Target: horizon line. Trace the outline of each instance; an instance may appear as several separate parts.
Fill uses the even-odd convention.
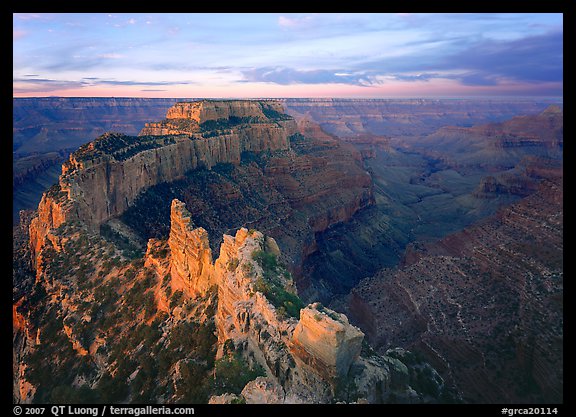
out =
[[[202,100],[331,100],[335,99],[340,100],[507,100],[512,99],[535,100],[563,100],[563,96],[515,96],[511,95],[509,96],[431,96],[395,97],[341,97],[337,96],[329,97],[183,97],[152,97],[130,96],[41,96],[21,97],[13,96],[12,100],[19,99],[140,99],[163,100],[169,99]]]

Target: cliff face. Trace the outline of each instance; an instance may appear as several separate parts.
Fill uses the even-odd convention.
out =
[[[247,151],[257,152],[289,149],[288,137],[296,131],[296,126],[292,120],[279,120],[274,122],[231,124],[222,129],[217,128],[202,132],[198,129],[194,135],[188,137],[178,130],[179,136],[151,136],[129,137],[122,135],[106,134],[75,152],[64,166],[60,182],[62,189],[69,193],[69,199],[78,203],[82,220],[96,227],[111,217],[121,214],[129,207],[140,192],[160,182],[170,182],[183,177],[186,172],[201,167],[210,168],[219,163],[239,164],[241,153]],[[186,103],[198,111],[192,116],[204,122],[214,119],[201,119],[205,115],[226,115],[240,118],[247,114],[259,119],[263,112],[254,110],[258,103],[253,103],[249,106],[233,101],[224,105],[225,111],[220,111],[219,102]]]
[[[291,345],[292,352],[299,361],[315,369],[325,378],[329,380],[347,375],[353,362],[359,358],[364,335],[360,330],[349,324],[346,316],[323,308],[320,304],[316,303],[300,311],[300,320],[294,332]]]
[[[62,192],[59,186],[55,185],[43,195],[37,210],[37,216],[31,219],[29,227],[29,233],[31,256],[32,265],[37,268],[41,268],[41,250],[46,240],[58,239],[52,235],[52,231],[68,221],[78,220],[78,218],[72,202],[66,198],[66,194]],[[39,270],[37,276],[41,273]]]
[[[362,334],[347,322],[344,316],[318,305],[305,306],[295,293],[295,285],[280,259],[282,254],[274,239],[255,230],[240,228],[234,236],[224,235],[217,261],[212,262],[205,232],[193,226],[193,219],[181,202],[173,201],[171,213],[171,232],[168,241],[150,239],[144,258],[127,259],[117,247],[80,221],[65,222],[48,233],[40,254],[43,267],[36,270],[40,277],[34,287],[14,303],[14,402],[67,402],[73,399],[84,402],[207,402],[212,393],[234,393],[214,398],[212,402],[233,401],[280,403],[319,403],[339,401],[383,402],[393,398],[409,401],[426,401],[429,396],[413,397],[405,365],[391,357],[378,355],[361,345]],[[319,327],[306,320],[307,314],[321,317]]]
[[[296,303],[302,303],[295,294],[294,284],[287,273],[277,262],[280,252],[275,240],[255,230],[239,229],[234,236],[225,235],[221,245],[219,258],[212,264],[205,231],[200,228],[192,230],[190,226],[190,215],[181,201],[172,201],[170,244],[171,284],[174,289],[184,288],[185,294],[192,298],[206,293],[209,286],[217,285],[218,301],[215,316],[220,351],[232,349],[242,354],[248,363],[258,364],[265,369],[268,379],[252,381],[241,394],[252,402],[324,402],[333,397],[336,381],[346,382],[353,378],[350,374],[352,364],[356,363],[361,370],[356,377],[364,383],[366,396],[376,390],[376,385],[389,386],[390,371],[386,365],[377,366],[379,373],[359,362],[363,333],[348,323],[346,316],[315,304],[299,310],[299,322],[293,316],[298,311]]]
[[[536,192],[479,223],[438,241],[415,248],[407,254],[403,267],[398,270],[384,270],[374,277],[364,281],[353,292],[350,313],[370,337],[371,342],[384,348],[399,345],[423,352],[437,369],[441,369],[445,377],[454,380],[468,402],[562,402],[563,370],[563,318],[563,226],[562,177],[561,172],[542,180]]]
[[[42,245],[46,233],[66,221],[76,219],[96,228],[105,221],[124,212],[141,192],[158,183],[170,182],[183,177],[186,172],[201,167],[210,168],[219,163],[239,164],[241,153],[247,151],[256,152],[289,149],[289,136],[296,131],[296,124],[289,118],[274,121],[267,118],[261,123],[236,123],[224,129],[217,126],[193,135],[163,136],[143,136],[137,137],[108,133],[81,147],[63,165],[59,183],[55,188],[58,200],[46,193],[39,206],[39,219],[33,222],[30,230],[31,244],[35,256]],[[217,101],[201,106],[198,116],[200,121],[204,115],[227,115],[240,118],[253,111],[253,118],[263,116],[262,111],[256,112],[257,104],[246,106],[239,102],[231,102],[225,105],[225,111],[220,111]],[[265,108],[274,108],[274,104],[267,104]]]
[[[315,298],[314,283],[303,279],[302,266],[304,260],[317,250],[315,237],[336,224],[348,221],[360,210],[374,204],[370,174],[363,169],[361,155],[353,146],[325,133],[315,123],[300,121],[297,126],[287,116],[280,113],[281,107],[273,102],[230,102],[221,109],[213,102],[201,103],[181,103],[160,125],[174,133],[195,132],[194,136],[205,134],[206,126],[218,126],[221,132],[232,131],[240,136],[241,152],[236,159],[227,159],[235,165],[220,164],[209,170],[202,168],[167,187],[161,184],[141,194],[121,218],[144,239],[151,237],[164,238],[169,231],[168,204],[174,198],[184,201],[194,216],[196,223],[205,229],[216,239],[230,230],[243,227],[256,228],[274,237],[282,249],[283,256],[298,283],[299,292],[309,289],[307,297]],[[225,124],[221,116],[228,115],[232,104],[239,107],[238,116],[231,116]],[[143,133],[166,133],[148,124]],[[213,251],[217,250],[218,240],[211,243]],[[294,132],[289,136],[276,132]],[[212,118],[199,123],[203,116]]]
[[[172,287],[176,290],[182,290],[190,296],[205,295],[209,288],[214,283],[213,276],[212,253],[209,244],[207,232],[203,228],[192,229],[190,214],[181,201],[173,200],[171,210],[171,221],[172,225],[168,242],[171,252],[171,265]]]
[[[540,113],[526,116],[517,116],[503,122],[478,125],[473,127],[446,126],[429,135],[398,140],[392,140],[394,145],[413,151],[420,152],[430,157],[438,159],[447,165],[459,170],[470,168],[480,168],[494,172],[512,168],[524,157],[533,156],[552,158],[558,160],[562,158],[563,140],[563,112],[560,107],[552,105]]]
[[[493,121],[505,120],[519,114],[535,114],[545,109],[548,104],[527,100],[464,100],[410,99],[307,99],[286,99],[285,102],[288,113],[298,119],[302,117],[308,118],[321,125],[324,130],[342,137],[348,137],[358,134],[371,133],[377,135],[390,135],[397,136],[431,134],[440,127],[448,125],[466,126]]]
[[[268,119],[268,116],[263,112],[272,112],[284,113],[284,108],[280,102],[270,101],[254,101],[240,100],[218,101],[208,101],[204,100],[197,102],[186,102],[178,103],[169,109],[166,115],[166,119],[182,119],[193,120],[198,123],[201,123],[209,120],[228,119],[232,117],[242,118],[247,117],[258,118],[262,120]]]

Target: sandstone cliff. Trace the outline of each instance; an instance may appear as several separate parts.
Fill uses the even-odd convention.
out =
[[[69,161],[63,165],[63,172],[60,182],[62,190],[68,193],[68,198],[78,204],[81,219],[87,223],[96,226],[111,217],[121,214],[134,200],[140,192],[160,182],[169,182],[183,177],[185,173],[198,167],[210,168],[218,163],[239,163],[241,152],[287,149],[289,145],[288,137],[295,132],[296,127],[293,121],[288,119],[270,121],[266,118],[264,123],[237,123],[226,129],[217,129],[191,136],[181,135],[176,137],[152,136],[129,137],[124,135],[107,134],[84,146],[70,156]],[[259,104],[255,102],[247,106],[242,101],[220,102],[211,101],[190,104],[199,111],[194,118],[207,123],[214,114],[240,118],[247,114],[259,118],[263,111],[255,111]],[[178,105],[168,113],[174,115],[184,105]],[[225,111],[220,110],[224,105]]]
[[[255,230],[239,228],[234,235],[224,235],[217,260],[213,262],[205,231],[194,227],[194,218],[180,201],[172,201],[171,232],[168,241],[150,239],[144,258],[129,259],[113,244],[79,221],[66,221],[48,233],[40,254],[42,263],[36,285],[14,304],[14,402],[42,402],[67,403],[71,401],[94,402],[208,402],[212,394],[218,394],[211,402],[281,403],[383,402],[393,399],[424,401],[426,397],[413,397],[406,367],[392,357],[377,355],[362,343],[362,334],[347,322],[345,316],[316,305],[305,306],[295,293],[295,285],[281,260],[281,251],[274,239]],[[306,318],[307,313],[321,317],[320,325],[314,327]]]
[[[317,370],[328,380],[340,377],[346,377],[352,364],[359,356],[364,335],[360,330],[349,324],[346,316],[324,308],[321,304],[316,303],[300,311],[300,320],[294,332],[291,345],[292,353],[303,363]]]
[[[215,131],[242,131],[242,119],[249,121],[245,130],[251,129],[251,147],[245,147],[237,164],[219,164],[209,169],[201,168],[168,186],[162,183],[143,192],[120,219],[144,238],[166,238],[169,231],[168,204],[175,198],[183,201],[193,214],[195,223],[207,230],[212,237],[211,246],[213,253],[217,252],[221,235],[242,227],[255,228],[275,238],[282,250],[282,256],[296,280],[301,294],[311,301],[317,297],[316,283],[305,279],[302,269],[303,262],[317,250],[316,239],[330,227],[348,221],[359,211],[374,204],[370,174],[363,168],[361,155],[353,146],[325,133],[314,123],[302,120],[297,125],[298,131],[288,137],[289,147],[282,146],[262,133],[274,131],[275,127],[267,128],[271,119],[275,125],[293,122],[280,112],[280,107],[269,101],[259,102],[229,102],[242,109],[225,124],[220,116],[228,114],[228,110],[207,111],[218,103],[209,102],[181,103],[171,115],[178,118],[169,118],[160,123],[174,133],[201,131],[206,125],[215,127]],[[259,152],[258,143],[263,138],[270,144],[267,151]],[[149,126],[142,133],[167,133]],[[214,118],[198,124],[203,114]]]
[[[276,112],[274,103],[259,104],[254,102],[246,106],[243,101],[219,102],[200,102],[199,120],[204,122],[203,117],[226,115],[244,121],[249,113],[258,123],[234,122],[230,128],[220,129],[220,125],[193,135],[131,137],[121,134],[108,133],[81,147],[63,165],[59,182],[52,193],[45,193],[38,210],[40,218],[33,223],[30,233],[34,257],[42,245],[47,232],[68,220],[76,219],[96,228],[105,221],[124,212],[142,191],[158,183],[169,182],[183,177],[186,172],[201,167],[209,168],[219,163],[239,164],[242,151],[256,152],[289,149],[289,136],[296,131],[296,125],[290,118]],[[265,117],[262,109],[266,109],[271,118]]]
[[[171,210],[171,230],[168,242],[171,252],[171,271],[173,289],[185,291],[190,297],[199,294],[204,295],[214,283],[213,276],[212,253],[209,245],[207,232],[201,228],[193,229],[189,212],[181,201],[173,200]]]
[[[265,123],[271,121],[280,121],[289,119],[284,114],[284,110],[280,102],[270,101],[228,100],[224,101],[210,100],[203,100],[194,102],[183,102],[177,103],[168,110],[165,121],[147,123],[140,133],[142,135],[189,134],[201,131],[207,126],[219,125],[216,123],[209,124],[205,122],[220,122],[227,121],[227,125],[245,122],[256,123]]]
[[[173,289],[182,287],[182,275],[192,275],[192,283],[185,288],[188,296],[194,297],[202,294],[209,285],[217,285],[218,301],[215,318],[221,355],[229,354],[230,349],[242,355],[248,363],[258,364],[264,368],[268,378],[250,382],[241,393],[247,402],[326,402],[335,397],[337,384],[346,385],[353,380],[362,382],[364,398],[370,397],[373,401],[382,401],[382,397],[375,396],[376,386],[389,386],[391,371],[385,363],[372,360],[371,366],[359,358],[363,339],[363,333],[348,323],[347,317],[314,303],[305,308],[294,292],[294,284],[285,269],[278,263],[279,249],[274,239],[257,231],[240,228],[233,237],[225,234],[218,259],[212,264],[203,229],[190,229],[190,216],[183,204],[175,199],[172,206],[170,239]],[[353,364],[358,368],[353,376],[350,370]],[[174,265],[184,265],[185,273]]]

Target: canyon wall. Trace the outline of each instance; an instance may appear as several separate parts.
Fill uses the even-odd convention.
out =
[[[148,121],[162,118],[166,113],[167,109],[179,99],[116,98],[62,98],[48,97],[44,98],[13,98],[13,150],[20,155],[41,152],[59,151],[64,148],[75,148],[106,132],[112,131],[123,132],[128,135],[136,135]]]
[[[467,126],[494,121],[501,121],[520,114],[536,114],[545,109],[551,102],[519,99],[515,100],[457,99],[448,100],[436,99],[287,99],[284,101],[288,113],[298,119],[307,118],[319,124],[326,131],[341,137],[351,137],[368,133],[379,135],[406,136],[429,134],[445,125]]]
[[[466,401],[486,403],[503,402],[562,402],[563,370],[563,210],[562,173],[561,168],[556,174],[541,181],[536,192],[475,225],[433,243],[415,246],[408,250],[402,267],[397,270],[387,269],[361,283],[352,293],[349,311],[355,322],[365,329],[371,341],[383,350],[398,345],[419,351],[448,379],[452,379],[461,390]]]
[[[92,227],[97,227],[105,221],[124,212],[142,191],[160,182],[170,182],[183,177],[186,172],[201,167],[209,168],[219,163],[239,163],[242,151],[256,152],[289,149],[289,136],[297,131],[295,121],[288,119],[273,121],[269,120],[256,124],[240,124],[225,130],[212,130],[207,138],[201,133],[190,136],[147,136],[133,137],[120,134],[108,133],[81,147],[63,164],[59,184],[54,187],[59,197],[58,201],[48,192],[41,201],[38,211],[42,219],[34,222],[30,233],[34,254],[42,244],[46,231],[59,226],[66,219],[65,212]],[[239,102],[233,101],[227,108],[228,114],[233,114],[235,108],[242,115],[248,114],[251,108],[247,109]],[[209,102],[196,108],[200,114],[210,114],[206,107],[216,106],[216,102]],[[63,205],[68,207],[66,211],[59,209]],[[259,118],[261,112],[253,115]],[[65,194],[65,199],[59,198]]]
[[[284,268],[271,260],[282,255],[274,239],[255,230],[239,229],[234,236],[225,235],[221,245],[219,257],[212,263],[205,230],[201,228],[192,228],[190,214],[182,202],[176,200],[172,201],[171,230],[169,241],[172,289],[182,289],[191,298],[204,295],[211,286],[217,286],[218,301],[215,316],[216,325],[221,354],[225,355],[231,349],[240,353],[246,361],[259,364],[265,369],[267,376],[265,385],[276,384],[275,402],[324,402],[333,397],[336,384],[356,378],[363,383],[365,396],[373,398],[377,385],[389,386],[390,371],[387,365],[381,364],[379,373],[367,367],[359,357],[363,338],[362,332],[348,323],[346,316],[325,308],[317,303],[297,311],[295,303],[301,303],[295,293],[295,286]],[[349,376],[353,363],[362,370],[358,376]],[[291,300],[288,305],[283,299]]]

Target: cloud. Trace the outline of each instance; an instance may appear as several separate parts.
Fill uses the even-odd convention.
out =
[[[34,91],[51,91],[63,89],[68,89],[89,87],[106,85],[119,86],[161,86],[184,85],[195,84],[190,81],[146,81],[120,80],[104,79],[96,77],[83,77],[80,81],[72,80],[58,80],[46,78],[15,78],[13,81],[15,85],[19,85],[20,92],[23,91],[29,92]],[[160,92],[165,90],[156,90]],[[157,91],[155,90],[147,90],[150,91]]]
[[[106,54],[102,54],[98,55],[98,58],[109,59],[120,59],[125,57],[125,55],[114,53],[104,53]]]
[[[438,67],[448,69],[458,68],[470,71],[471,75],[461,81],[470,85],[495,85],[489,83],[500,77],[521,82],[561,82],[563,78],[563,39],[562,32],[552,32],[546,34],[527,37],[510,41],[501,41],[485,40],[474,44],[462,52],[446,57]]]
[[[169,90],[163,89],[142,89],[139,91],[148,92],[162,92],[167,91]]]
[[[110,80],[100,79],[96,81],[95,80],[95,84],[119,85],[126,86],[161,86],[180,85],[184,85],[195,84],[190,81],[144,81],[122,80]]]
[[[403,81],[428,81],[435,78],[445,78],[445,76],[435,73],[421,73],[416,75],[408,74],[395,74],[391,76],[396,80]]]
[[[86,86],[86,83],[79,81],[67,81],[42,78],[18,78],[13,80],[14,82],[13,89],[13,93],[43,93],[53,91],[82,88]]]
[[[31,20],[46,19],[50,14],[27,13],[15,13],[14,16],[15,17],[21,20]]]
[[[278,25],[283,28],[293,29],[294,28],[301,28],[310,25],[314,18],[310,15],[301,17],[288,17],[283,15],[278,17]]]
[[[463,85],[472,86],[494,86],[499,84],[498,79],[491,75],[484,74],[480,73],[467,73],[457,78]]]
[[[21,30],[13,29],[13,40],[21,39],[27,35],[27,32],[23,30]]]
[[[328,84],[332,83],[349,84],[360,86],[372,85],[372,80],[364,74],[358,73],[353,73],[341,70],[329,70],[325,69],[311,70],[300,70],[292,68],[280,67],[264,67],[247,70],[242,70],[243,78],[242,82],[268,82],[282,85],[299,84]]]

